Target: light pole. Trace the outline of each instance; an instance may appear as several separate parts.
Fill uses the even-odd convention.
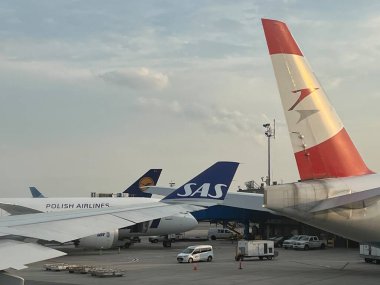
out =
[[[269,186],[270,186],[271,182],[271,170],[270,161],[271,163],[270,156],[270,140],[272,137],[275,138],[275,119],[273,125],[274,125],[273,130],[270,123],[267,123],[263,124],[263,126],[266,130],[265,131],[265,135],[267,136],[268,142],[268,172],[266,181],[266,185]]]

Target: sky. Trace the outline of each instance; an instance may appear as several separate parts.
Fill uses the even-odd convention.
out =
[[[174,181],[178,187],[217,161],[228,160],[241,162],[230,190],[235,191],[247,181],[254,180],[258,183],[267,175],[267,139],[262,125],[276,120],[276,137],[271,142],[271,177],[280,183],[293,182],[299,179],[260,18],[270,18],[286,22],[324,88],[367,165],[374,171],[380,171],[380,162],[378,158],[380,85],[378,63],[380,59],[380,1],[299,1],[295,0],[261,1],[177,1],[173,0],[107,1],[33,1],[1,0],[0,8],[0,197],[29,197],[28,186],[35,186],[49,197],[89,196],[90,192],[121,192],[149,168],[163,168],[158,185],[165,186]]]

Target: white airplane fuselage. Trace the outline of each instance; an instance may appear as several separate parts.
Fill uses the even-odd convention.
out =
[[[107,197],[101,198],[89,198],[77,197],[68,198],[64,197],[62,198],[1,198],[0,203],[21,206],[43,212],[51,212],[71,210],[90,209],[116,207],[120,207],[137,204],[148,203],[152,203],[152,201],[159,201],[159,199],[151,199],[132,197],[134,198],[111,198]],[[140,226],[124,228],[119,231],[119,238],[123,237],[124,238],[136,236],[167,235],[167,234],[184,232],[190,230],[199,224],[194,217],[189,213],[181,213],[179,214],[163,218],[156,222],[150,221],[136,224]],[[0,216],[9,214],[5,211],[0,209]]]
[[[282,185],[270,186],[265,189],[265,200],[264,202],[266,207],[286,216],[347,238],[360,242],[376,244],[380,242],[380,196],[368,195],[371,191],[378,191],[380,183],[380,174],[367,175],[343,178],[337,178],[314,180],[286,184]]]

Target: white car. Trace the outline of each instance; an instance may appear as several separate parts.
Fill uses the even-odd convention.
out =
[[[314,248],[326,249],[326,241],[324,240],[318,240],[320,239],[316,236],[305,236],[303,237],[294,243],[293,248],[296,249],[301,249],[306,250]]]
[[[284,249],[293,248],[294,243],[299,240],[303,237],[307,236],[305,235],[296,235],[292,236],[292,237],[288,239],[283,241],[282,246]]]
[[[200,245],[196,246],[190,246],[177,255],[177,261],[180,263],[186,262],[189,263],[201,261],[204,261],[211,262],[214,256],[213,253],[213,249],[211,245]]]

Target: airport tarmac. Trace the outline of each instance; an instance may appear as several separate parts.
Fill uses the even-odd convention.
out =
[[[378,284],[380,279],[380,265],[365,263],[359,256],[358,249],[334,249],[301,251],[278,249],[279,256],[273,260],[260,261],[256,259],[242,262],[242,269],[239,269],[239,262],[234,261],[236,242],[222,240],[212,241],[185,241],[173,243],[172,248],[163,248],[161,243],[157,244],[151,244],[144,238],[141,244],[136,244],[129,249],[123,249],[119,254],[117,250],[103,251],[101,255],[96,251],[71,248],[67,248],[69,255],[48,261],[49,262],[63,262],[73,264],[83,264],[116,268],[126,272],[124,277],[102,278],[93,277],[87,274],[71,274],[67,272],[53,272],[44,270],[42,265],[48,262],[41,262],[33,264],[27,269],[15,272],[26,279],[26,284],[30,285],[89,284],[93,285],[102,284],[166,284],[252,284],[279,284],[283,285],[314,284],[356,284]],[[210,263],[205,262],[189,264],[178,264],[175,256],[183,249],[192,244],[213,244],[215,259]]]

